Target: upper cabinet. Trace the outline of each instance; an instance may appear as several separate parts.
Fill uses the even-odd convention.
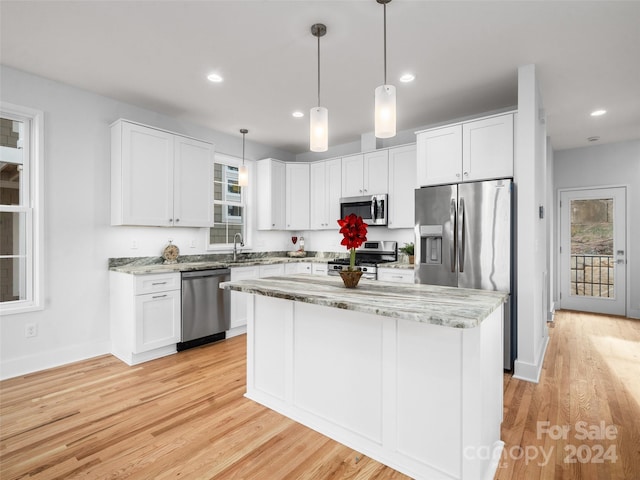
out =
[[[341,196],[342,163],[341,159],[334,159],[323,161],[315,162],[310,165],[310,226],[311,230],[332,229],[338,229],[337,221],[340,217],[340,211],[339,200]]]
[[[389,186],[388,228],[413,228],[414,224],[414,206],[415,202],[414,191],[417,186],[415,171],[416,171],[416,145],[405,146],[390,148],[388,152],[389,156],[388,182]]]
[[[514,142],[514,114],[510,113],[419,132],[417,136],[417,177],[419,186],[465,182],[513,176]]]
[[[367,153],[348,156],[342,158],[342,197],[362,196],[388,193],[388,178],[387,174],[388,166],[388,152],[386,149]]]
[[[309,187],[310,177],[310,167],[308,163],[286,163],[286,174],[285,178],[286,202],[285,212],[286,218],[286,230],[305,230],[309,229],[310,197]]]
[[[257,204],[257,228],[260,230],[281,230],[285,229],[285,163],[281,161],[270,158],[256,161],[256,192],[258,201]]]
[[[214,146],[208,143],[119,119],[111,127],[111,225],[120,225],[205,227],[213,225],[213,184]]]

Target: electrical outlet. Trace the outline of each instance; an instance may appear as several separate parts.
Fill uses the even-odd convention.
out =
[[[138,249],[139,247],[138,241],[135,239],[131,241],[131,249]]]
[[[196,248],[196,241],[195,239],[191,239],[190,242],[190,248]]]
[[[36,337],[38,332],[37,331],[37,324],[28,324],[26,325],[25,326],[25,337],[29,338],[32,337]]]

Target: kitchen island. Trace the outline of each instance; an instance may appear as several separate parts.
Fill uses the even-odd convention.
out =
[[[247,338],[247,397],[416,479],[472,479],[493,478],[502,447],[500,428],[502,417],[502,305],[508,295],[503,293],[424,285],[409,285],[362,280],[356,289],[345,289],[339,277],[314,277],[307,274],[222,283],[221,287],[246,293],[248,313]]]

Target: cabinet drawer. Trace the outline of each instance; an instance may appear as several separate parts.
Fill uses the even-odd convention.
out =
[[[414,270],[408,269],[390,269],[378,268],[378,275],[377,279],[380,281],[392,282],[407,283],[415,283],[414,278]]]
[[[171,273],[169,274],[160,274],[138,275],[135,279],[135,295],[145,294],[173,290],[179,290],[181,287],[181,277],[180,273]]]
[[[317,275],[327,275],[328,273],[328,265],[325,263],[316,263],[312,264],[312,274]]]

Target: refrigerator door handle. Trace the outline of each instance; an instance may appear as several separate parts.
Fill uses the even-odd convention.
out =
[[[456,226],[457,213],[456,208],[456,200],[452,198],[450,206],[450,213],[451,235],[450,249],[451,267],[451,272],[455,272],[456,258],[456,245],[457,243]]]
[[[459,264],[459,272],[462,273],[464,272],[465,244],[466,240],[465,223],[465,213],[464,198],[460,196],[459,205],[458,235],[458,244],[459,252],[458,250]]]

